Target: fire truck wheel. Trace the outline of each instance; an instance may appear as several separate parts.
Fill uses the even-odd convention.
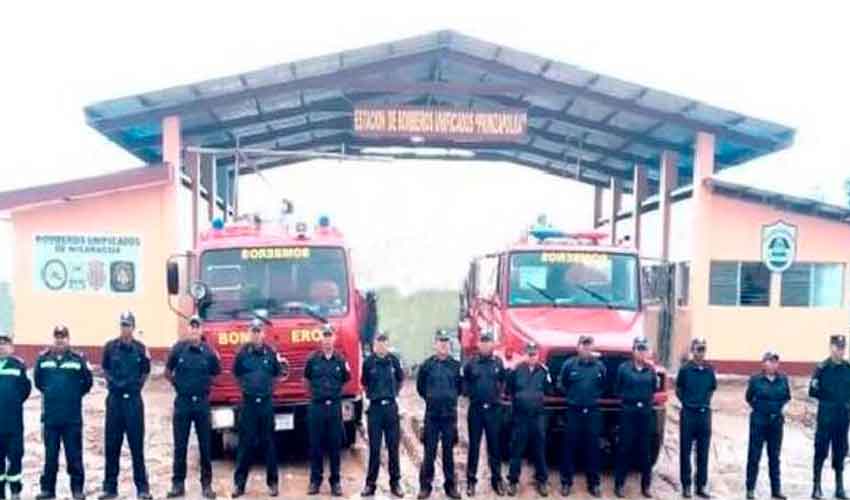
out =
[[[219,460],[223,459],[225,454],[224,445],[223,433],[219,431],[212,431],[211,436],[211,455],[213,460]]]

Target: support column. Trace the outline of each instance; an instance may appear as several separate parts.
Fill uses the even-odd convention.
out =
[[[208,190],[208,199],[209,203],[208,210],[208,214],[210,222],[215,218],[217,207],[218,192],[217,173],[218,169],[217,164],[217,159],[215,155],[210,155],[209,165],[210,171],[210,186]]]
[[[671,198],[671,194],[678,184],[677,159],[676,154],[670,151],[663,151],[661,156],[660,171],[659,202],[660,232],[660,259],[664,262],[668,262],[670,252]]]
[[[190,152],[186,154],[186,162],[191,182],[191,203],[192,209],[191,220],[192,242],[192,247],[196,249],[199,233],[200,188],[201,186],[201,158],[199,153],[195,152]]]
[[[706,311],[709,303],[709,288],[711,252],[711,202],[712,194],[710,188],[705,186],[705,180],[711,177],[715,170],[715,137],[710,133],[699,132],[696,136],[694,151],[692,209],[692,233],[690,291],[690,300],[694,314],[691,319],[693,337],[709,338],[711,333],[708,328],[709,323],[706,318],[697,317],[699,312]],[[718,359],[729,359],[730,353],[716,352]]]
[[[633,190],[633,245],[640,255],[641,230],[642,212],[642,204],[646,196],[647,190],[647,175],[646,168],[642,165],[636,164],[634,167]]]
[[[617,216],[620,212],[622,197],[622,181],[618,178],[612,177],[610,185],[611,194],[610,205],[610,239],[609,241],[612,246],[617,244]]]
[[[146,248],[144,252],[159,252],[157,260],[164,263],[171,255],[188,250],[181,241],[181,230],[188,230],[181,227],[181,220],[186,220],[181,211],[189,208],[180,205],[180,195],[183,188],[181,179],[182,151],[181,124],[180,118],[176,116],[170,116],[163,119],[161,123],[162,133],[162,160],[165,168],[169,168],[170,183],[162,188],[160,192],[160,228],[159,241],[143,242]],[[177,338],[179,322],[177,315],[168,313],[155,318],[147,317],[138,318],[142,324],[151,329],[157,328],[162,332],[172,332]],[[165,277],[163,272],[154,286],[165,291]],[[182,309],[185,302],[185,294],[178,301]],[[148,347],[165,347],[155,345]]]
[[[594,193],[593,216],[593,228],[596,229],[599,227],[602,216],[603,208],[603,189],[597,185],[593,185]]]

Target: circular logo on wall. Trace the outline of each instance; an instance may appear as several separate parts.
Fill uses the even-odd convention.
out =
[[[781,273],[790,268],[795,259],[797,246],[796,242],[797,238],[797,227],[781,221],[779,221],[771,225],[763,226],[762,231],[762,259],[767,268],[773,272]]]
[[[68,270],[64,263],[58,259],[51,259],[46,262],[42,268],[41,277],[42,281],[47,288],[51,290],[60,290],[64,288],[68,281]]]

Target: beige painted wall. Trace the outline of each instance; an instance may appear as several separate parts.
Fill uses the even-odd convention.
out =
[[[778,350],[786,361],[815,361],[826,357],[828,335],[839,332],[846,333],[850,322],[850,311],[848,307],[850,258],[850,225],[781,210],[762,204],[747,202],[712,194],[708,212],[709,220],[699,223],[699,228],[705,231],[709,245],[708,254],[715,260],[761,261],[761,227],[782,220],[798,227],[797,262],[828,262],[845,264],[844,306],[832,308],[812,308],[780,307],[780,274],[772,275],[771,307],[729,307],[692,304],[692,334],[708,338],[712,358],[727,360],[755,360],[769,347]],[[691,287],[704,287],[704,297],[708,295],[708,276],[691,275]]]
[[[177,250],[173,240],[176,223],[168,214],[174,214],[174,189],[170,184],[141,189],[76,200],[12,213],[15,239],[13,289],[15,308],[16,342],[22,344],[41,344],[49,342],[54,325],[61,323],[69,326],[74,344],[99,346],[118,333],[118,317],[121,311],[131,310],[137,315],[137,328],[145,333],[141,338],[151,347],[169,347],[175,338],[177,319],[166,306],[165,259]],[[83,293],[37,291],[33,282],[33,238],[36,233],[106,233],[138,235],[142,244],[139,277],[140,290],[133,294],[107,296]]]

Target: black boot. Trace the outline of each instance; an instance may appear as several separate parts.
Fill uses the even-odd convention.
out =
[[[173,498],[179,498],[185,496],[185,487],[180,484],[174,484],[171,489],[167,492],[166,497],[170,499]]]
[[[811,496],[812,499],[819,500],[823,499],[823,494],[821,486],[821,467],[815,467],[813,474],[813,488]]]
[[[451,485],[449,486],[445,486],[445,488],[444,488],[446,496],[454,500],[457,500],[462,498],[455,485]]]
[[[544,482],[537,482],[535,486],[536,488],[537,494],[541,497],[548,497],[548,485]]]
[[[376,491],[376,485],[367,483],[363,490],[361,492],[360,496],[363,497],[371,497],[375,495]]]
[[[835,482],[836,486],[835,493],[835,499],[841,499],[846,500],[847,498],[844,488],[843,483],[843,470],[835,470]]]
[[[750,489],[748,491],[747,489],[746,498],[749,500],[754,500],[755,498],[755,494],[754,490]]]
[[[787,498],[779,489],[773,491],[771,496],[773,499],[780,500],[787,500]]]
[[[615,485],[615,496],[618,498],[625,498],[624,488],[623,485]]]
[[[403,498],[405,495],[404,491],[399,483],[391,483],[390,488],[392,495],[396,497],[397,498]]]
[[[687,486],[683,486],[682,491],[682,497],[685,498],[692,498],[691,488],[688,484]]]
[[[708,499],[713,498],[712,497],[705,487],[698,487],[696,493],[697,497],[705,499]]]

